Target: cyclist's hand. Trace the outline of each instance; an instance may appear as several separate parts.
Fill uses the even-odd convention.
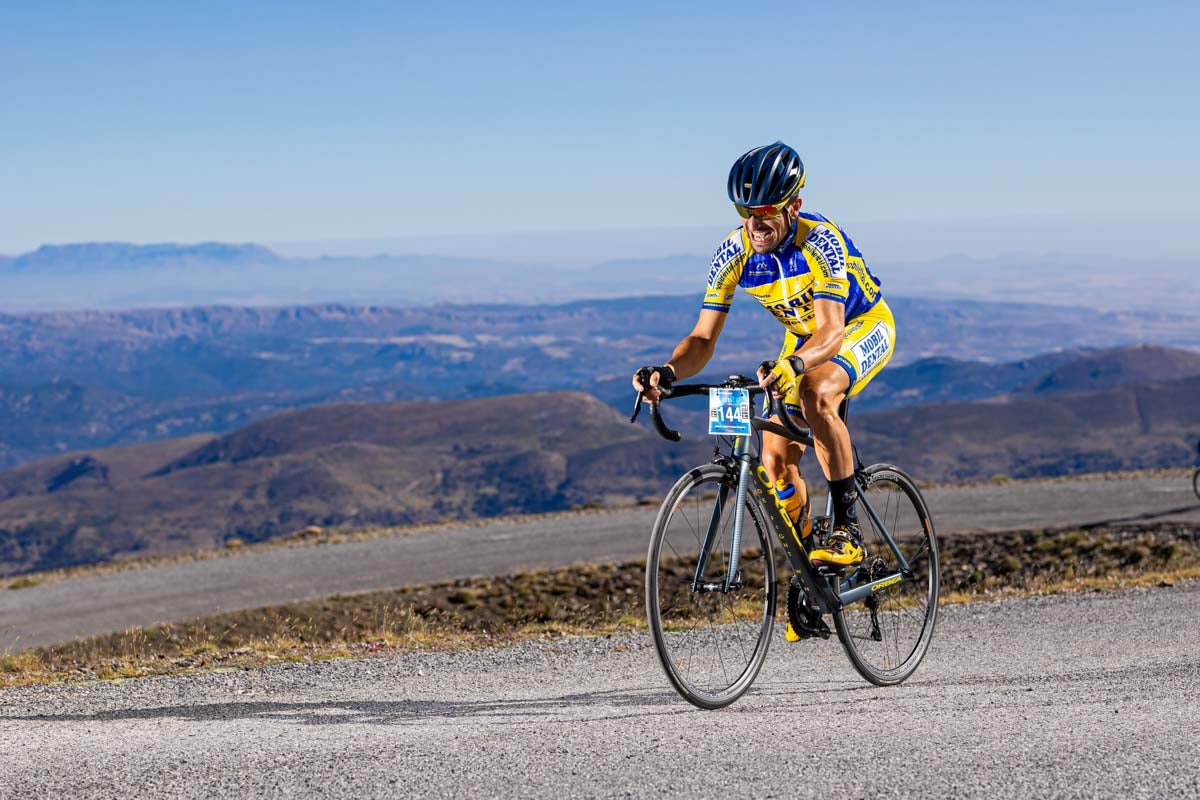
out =
[[[777,396],[782,397],[794,389],[798,383],[804,369],[803,361],[797,357],[793,356],[775,361],[768,371],[765,364],[757,371],[761,387],[765,389],[771,389]]]
[[[673,367],[667,366],[645,366],[635,372],[632,381],[633,388],[637,391],[643,393],[645,399],[651,402],[657,402],[665,392],[669,394],[675,379],[675,372]]]

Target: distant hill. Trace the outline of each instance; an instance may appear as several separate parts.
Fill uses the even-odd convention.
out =
[[[985,479],[999,475],[1029,477],[1192,464],[1200,431],[1200,375],[1184,379],[1150,384],[1130,384],[1092,392],[1029,397],[1013,396],[1003,401],[934,404],[854,416],[850,419],[856,445],[873,460],[896,460],[918,476],[937,479]]]
[[[98,242],[63,245],[47,245],[16,257],[0,260],[0,272],[22,273],[29,280],[40,275],[70,273],[98,273],[171,268],[181,266],[274,264],[284,260],[268,248],[253,244],[233,244],[213,242],[187,245],[168,244],[138,245],[116,242]]]
[[[1051,370],[1037,377],[1032,377],[1017,389],[1018,393],[1049,395],[1086,391],[1128,384],[1168,381],[1200,374],[1200,353],[1143,345],[1135,347],[1097,352],[1082,358],[1065,360]]]
[[[558,301],[577,296],[555,270],[488,259],[417,255],[380,255],[369,257],[286,258],[261,245],[220,243],[135,245],[116,241],[43,247],[14,257],[0,257],[0,310],[13,312],[174,307],[222,304],[253,306],[336,302],[410,306],[442,302]],[[613,287],[599,287],[601,296],[619,294]]]
[[[857,412],[884,410],[932,403],[965,402],[1010,396],[1014,398],[1091,391],[1129,384],[1141,384],[1174,380],[1200,374],[1200,353],[1148,345],[1100,350],[1075,349],[1044,354],[1028,359],[998,364],[942,358],[923,359],[906,365],[886,368],[854,402]]]
[[[538,238],[470,235],[488,245],[465,249],[474,256],[432,255],[425,248],[364,256],[330,255],[286,258],[258,244],[198,243],[135,244],[104,242],[44,246],[32,252],[0,258],[0,311],[151,308],[222,304],[270,306],[323,303],[374,304],[405,306],[437,304],[560,303],[589,299],[665,294],[703,286],[712,250],[733,225],[676,237],[659,235],[648,249],[649,234],[622,237],[626,246],[596,245],[596,235],[573,239],[572,256],[550,264],[541,248],[548,240],[559,239],[558,251],[568,249],[560,236],[545,234]],[[1179,260],[1154,258],[1154,280],[1139,280],[1144,262],[1092,255],[1012,253],[984,260],[956,254],[918,262],[898,262],[869,230],[846,221],[890,298],[907,296],[939,301],[988,299],[1001,302],[1074,304],[1119,312],[1193,313],[1186,298],[1200,293],[1200,267],[1194,258]],[[679,255],[643,258],[635,254],[663,247],[675,240]],[[589,266],[587,252],[604,252]],[[948,243],[939,240],[935,250],[943,252]],[[439,242],[423,246],[437,250],[445,245]],[[636,255],[612,258],[623,251]]]
[[[218,547],[232,538],[255,541],[290,533],[309,524],[356,527],[555,510],[593,502],[622,501],[662,492],[684,469],[711,458],[711,443],[682,412],[668,417],[687,434],[684,443],[672,446],[595,398],[579,393],[537,393],[459,401],[375,404],[334,404],[277,414],[229,434],[67,454],[0,472],[0,574],[106,560],[132,554],[159,554]],[[920,480],[987,479],[1191,464],[1193,444],[1200,435],[1200,375],[1184,379],[1065,395],[1011,396],[1001,401],[928,405],[874,413],[851,413],[851,428],[863,458],[900,463]]]
[[[452,399],[532,391],[585,390],[624,411],[630,404],[629,376],[638,365],[661,362],[695,322],[699,295],[587,301],[558,305],[468,305],[416,308],[328,305],[275,308],[207,307],[116,312],[92,311],[0,316],[0,468],[56,453],[204,432],[221,433],[283,410],[332,402]],[[1200,349],[1200,317],[1102,314],[1084,309],[958,301],[951,303],[893,298],[900,331],[896,358],[861,400],[862,410],[958,399],[979,399],[1014,390],[1070,357],[1037,355],[1069,343],[1074,349],[1146,342]],[[776,353],[782,328],[755,303],[737,301],[707,374],[743,373]]]
[[[309,524],[353,526],[403,524],[444,519],[563,509],[614,494],[635,497],[700,453],[660,448],[653,433],[626,421],[588,394],[526,395],[448,403],[336,404],[280,414],[220,438],[179,440],[80,453],[39,461],[0,474],[0,575],[22,570],[101,561],[127,554],[156,554],[217,547],[232,538],[254,541],[293,532]]]
[[[884,410],[931,403],[962,402],[991,398],[1017,391],[1032,380],[1038,380],[1060,366],[1085,357],[1090,351],[1075,349],[1039,355],[1032,358],[998,364],[980,361],[967,361],[944,357],[927,358],[903,365],[889,365],[871,381],[868,388],[853,401],[856,412]],[[1200,354],[1196,354],[1196,360],[1200,363]]]

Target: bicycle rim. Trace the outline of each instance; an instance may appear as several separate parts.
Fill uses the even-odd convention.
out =
[[[669,680],[682,697],[698,707],[711,709],[730,705],[750,687],[768,652],[776,605],[775,568],[766,516],[753,493],[746,496],[740,563],[741,587],[727,593],[692,591],[698,560],[722,485],[729,491],[717,520],[702,579],[703,583],[722,584],[728,570],[736,496],[736,474],[716,464],[693,469],[671,489],[655,521],[648,554],[646,582],[647,615],[657,652]]]
[[[910,478],[893,465],[878,464],[865,469],[865,496],[909,563],[913,576],[881,590],[833,615],[838,635],[854,667],[867,680],[878,685],[897,684],[909,677],[917,667],[928,649],[935,626],[940,579],[940,566],[935,532],[920,492]],[[900,570],[899,561],[875,522],[860,502],[857,512],[866,551],[864,562],[851,578],[851,583],[860,584],[892,575]]]

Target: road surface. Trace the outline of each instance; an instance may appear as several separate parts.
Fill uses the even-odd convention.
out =
[[[104,575],[82,576],[17,590],[0,591],[0,653],[162,622],[178,621],[223,610],[232,610],[481,575],[487,576],[587,562],[626,561],[644,556],[656,508],[643,507],[618,511],[557,515],[484,526],[466,525],[348,543],[262,550],[232,557],[156,566]],[[939,533],[978,532],[1122,521],[1188,520],[1200,523],[1200,505],[1190,487],[1190,476],[1042,481],[927,489],[926,496]]]
[[[786,645],[778,635],[752,692],[724,711],[696,711],[671,692],[645,634],[609,639],[573,639],[501,649],[287,665],[245,672],[180,676],[64,687],[33,687],[0,692],[0,798],[253,797],[695,797],[995,798],[1151,798],[1200,796],[1200,584],[1172,588],[943,607],[929,655],[908,683],[886,689],[869,686],[850,668],[836,640]]]

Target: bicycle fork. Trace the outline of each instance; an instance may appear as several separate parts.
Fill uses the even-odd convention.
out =
[[[736,487],[734,516],[727,573],[723,582],[704,583],[702,578],[706,570],[709,555],[718,535],[717,531],[729,493],[729,486],[722,482],[706,532],[699,556],[692,586],[692,591],[707,592],[719,591],[725,593],[739,588],[740,549],[743,529],[745,504],[747,495],[751,462],[749,437],[735,437],[733,458],[738,462],[738,478]]]

